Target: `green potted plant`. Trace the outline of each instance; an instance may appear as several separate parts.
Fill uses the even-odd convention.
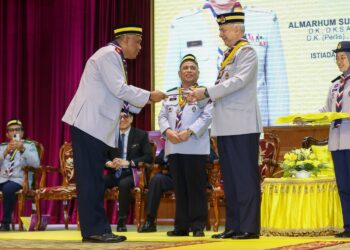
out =
[[[327,168],[327,163],[322,162],[318,160],[315,154],[309,149],[299,148],[301,149],[296,149],[289,152],[284,155],[284,159],[282,163],[282,168],[284,173],[284,177],[289,177],[294,176],[298,178],[306,178],[311,176],[311,174],[315,176],[319,173],[321,168]]]

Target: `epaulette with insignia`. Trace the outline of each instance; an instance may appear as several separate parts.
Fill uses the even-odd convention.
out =
[[[341,75],[339,75],[339,76],[332,80],[331,82],[333,83],[341,78]]]
[[[170,92],[178,89],[178,87],[174,87],[174,88],[168,90],[165,92]]]
[[[202,10],[198,8],[192,8],[194,9],[187,10],[183,12],[176,16],[175,17],[174,19],[176,20],[189,16],[199,13]]]
[[[25,139],[24,142],[25,143],[29,144],[33,144],[33,141]]]
[[[119,54],[121,54],[122,51],[120,47],[116,46],[115,49],[115,51]]]

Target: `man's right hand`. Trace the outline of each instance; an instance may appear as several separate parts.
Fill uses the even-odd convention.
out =
[[[174,144],[180,143],[181,142],[181,138],[179,137],[177,132],[174,131],[169,128],[169,129],[166,130],[166,135],[170,142]]]
[[[16,148],[17,148],[15,143],[13,139],[12,141],[9,142],[6,148],[3,153],[3,156],[6,157],[6,155],[10,153],[10,152],[14,152]]]
[[[162,100],[167,98],[167,96],[164,92],[157,90],[155,90],[150,92],[150,96],[149,101],[152,102],[158,102],[162,101]]]

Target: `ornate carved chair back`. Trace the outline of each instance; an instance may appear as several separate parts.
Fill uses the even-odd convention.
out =
[[[59,154],[60,162],[60,170],[63,177],[63,181],[62,186],[67,186],[71,184],[75,184],[74,169],[73,151],[71,143],[66,142],[61,146]]]
[[[303,140],[302,145],[303,148],[309,148],[313,145],[317,145],[321,146],[328,145],[328,138],[320,140],[317,139],[310,136],[309,137],[305,137]]]
[[[281,169],[278,164],[279,153],[280,149],[280,142],[279,138],[275,135],[271,133],[265,133],[263,139],[260,139],[259,144],[259,165],[261,181],[262,181],[267,177],[271,178],[274,177],[281,177],[283,173],[276,175],[274,174],[276,173]]]

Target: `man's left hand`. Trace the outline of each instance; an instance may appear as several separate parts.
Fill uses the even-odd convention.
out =
[[[187,130],[183,130],[179,132],[178,131],[178,136],[181,140],[182,141],[187,141],[189,138],[191,134],[191,131]]]

